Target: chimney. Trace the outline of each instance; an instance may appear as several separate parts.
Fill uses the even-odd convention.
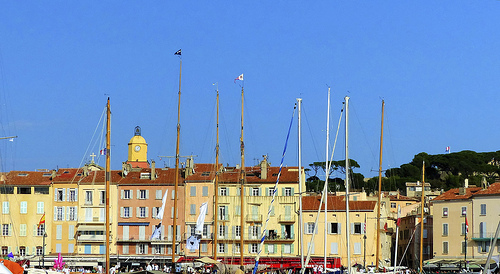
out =
[[[151,178],[149,179],[154,180],[156,179],[155,163],[155,162],[153,159],[151,162],[151,175],[150,173]]]
[[[89,172],[88,169],[88,165],[87,164],[82,168],[83,170],[83,175],[84,177],[88,176]]]
[[[193,172],[194,166],[194,162],[192,158],[187,158],[186,161],[186,165],[185,176],[187,177],[195,173]]]
[[[126,163],[128,162],[123,162],[122,165],[122,176],[123,178],[126,177],[129,172],[130,172],[131,168],[131,164]]]
[[[263,155],[263,159],[260,163],[261,173],[261,178],[262,180],[266,180],[267,178],[268,165],[267,160],[267,155]]]
[[[464,188],[468,188],[469,186],[467,177],[464,181]]]
[[[54,179],[56,176],[56,170],[52,170],[51,175],[51,179]]]
[[[460,187],[459,190],[459,195],[465,195],[466,193],[466,191],[464,187]]]

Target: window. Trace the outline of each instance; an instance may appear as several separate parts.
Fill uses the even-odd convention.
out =
[[[77,201],[77,198],[76,189],[70,189],[68,194],[69,194],[68,200],[71,202],[73,202]]]
[[[8,224],[3,224],[2,227],[2,236],[9,236],[10,234],[10,225]]]
[[[37,202],[37,214],[43,214],[45,212],[44,207],[44,202]]]
[[[466,208],[465,206],[461,208],[461,216],[466,216],[467,212],[467,206]]]
[[[124,190],[124,195],[123,199],[131,199],[131,190]]]
[[[85,204],[88,205],[92,205],[93,203],[93,194],[91,190],[87,190],[86,192],[85,190]]]
[[[227,220],[227,206],[219,206],[219,220]]]
[[[139,210],[139,216],[137,217],[142,218],[146,218],[146,207],[140,207]],[[141,254],[143,254],[142,252]]]
[[[122,253],[125,254],[129,254],[129,245],[127,244],[123,244],[122,249]]]
[[[354,254],[356,255],[360,255],[361,253],[361,243],[357,242],[359,243],[354,243]]]
[[[283,250],[282,252],[286,254],[290,254],[291,252],[291,245],[289,244],[284,244],[283,246]]]
[[[26,257],[26,247],[22,246],[20,247],[19,248],[19,255],[24,257],[25,255]]]
[[[140,190],[139,193],[139,199],[147,199],[147,191],[145,190]]]
[[[202,196],[204,197],[208,197],[208,186],[203,186],[202,189]]]
[[[190,214],[192,215],[196,215],[196,205],[194,204],[190,204]]]
[[[481,209],[480,215],[486,215],[486,204],[481,204],[480,207],[480,211]]]
[[[34,190],[35,194],[49,194],[49,187],[34,187]]]
[[[251,188],[251,196],[260,196],[260,188]]]
[[[241,226],[235,226],[235,238],[238,238],[238,240],[240,236],[241,238]]]
[[[161,254],[161,246],[159,245],[153,245],[153,254]]]
[[[57,188],[56,191],[56,201],[60,202],[63,201],[64,201],[64,195],[63,190],[65,189]]]
[[[226,233],[226,227],[223,225],[219,225],[219,232],[218,230],[219,234],[219,237],[224,237],[224,236]]]
[[[448,215],[448,208],[446,207],[444,207],[442,212],[442,216],[445,217],[449,216]]]
[[[330,223],[330,234],[340,234],[340,224],[338,223]]]
[[[58,221],[63,221],[64,219],[64,207],[56,207],[56,216],[55,220]]]
[[[69,207],[68,209],[69,221],[76,221],[77,219],[77,214],[76,207]]]
[[[203,230],[202,235],[205,237],[209,236],[208,235],[208,225],[204,224],[203,226]]]
[[[124,210],[123,213],[123,217],[126,218],[130,218],[130,207],[124,207],[123,210]]]
[[[315,223],[311,222],[308,222],[306,228],[306,234],[312,234],[314,233]]]
[[[9,209],[9,203],[8,201],[4,201],[2,204],[2,213],[5,214],[9,214],[10,210]]]
[[[259,233],[260,227],[258,226],[250,226],[249,229],[250,235],[249,235],[251,239],[257,239],[259,237]]]
[[[234,246],[234,252],[235,254],[239,254],[241,249],[240,248],[240,243],[235,243]]]
[[[225,244],[223,243],[218,243],[218,252],[221,253],[225,253]]]
[[[354,228],[352,233],[355,234],[362,234],[362,230],[361,227],[362,229],[361,223],[354,223],[353,229]]]
[[[62,225],[57,225],[56,228],[56,240],[62,240]]]
[[[258,252],[258,245],[257,243],[254,243],[250,244],[250,253],[254,253],[254,254]]]
[[[20,214],[27,214],[27,202],[25,201],[21,201],[20,206]]]
[[[331,254],[338,254],[338,243],[334,242],[332,242],[331,245]]]
[[[448,250],[449,244],[448,242],[443,242],[443,249],[442,253],[444,254],[448,254]]]
[[[446,223],[443,224],[443,228],[442,235],[444,236],[448,236],[448,224]]]
[[[395,202],[391,202],[391,208],[396,208],[396,203]]]
[[[8,254],[8,247],[6,246],[2,246],[2,257],[6,257]]]
[[[160,200],[162,199],[162,190],[160,189],[161,190],[156,190],[155,199]]]
[[[154,218],[158,218],[162,219],[163,216],[158,216],[159,210],[160,212],[160,207],[153,207],[152,212],[152,217]]]
[[[141,254],[146,254],[145,251],[145,245],[143,244],[138,244],[138,252],[136,253]]]
[[[489,252],[489,242],[483,241],[482,241],[478,243],[478,252],[482,253],[486,253]]]
[[[228,196],[227,192],[227,188],[225,187],[221,187],[220,190],[219,196]]]
[[[18,187],[17,189],[17,193],[20,194],[31,194],[31,187]]]
[[[20,236],[26,236],[27,234],[27,225],[25,224],[20,224]]]
[[[41,246],[37,246],[36,249],[36,255],[38,256],[42,256],[43,252],[42,247]]]
[[[192,197],[196,197],[196,186],[191,186],[190,189],[190,196]]]
[[[284,188],[284,196],[290,196],[294,195],[291,193],[293,192],[291,187],[288,187]]]
[[[38,226],[36,231],[37,235],[35,236],[43,236],[45,231],[45,224],[40,224],[42,225]]]
[[[2,186],[0,189],[0,194],[14,194],[14,187]]]
[[[106,192],[104,191],[99,191],[100,195],[100,205],[105,205],[106,201]]]
[[[273,187],[269,188],[268,189],[268,196],[273,196],[273,195],[275,188]]]

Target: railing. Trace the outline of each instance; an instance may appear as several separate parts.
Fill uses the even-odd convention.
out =
[[[280,241],[280,242],[284,241],[288,241],[293,242],[295,237],[294,235],[290,236],[279,235],[275,234],[276,235],[265,236],[265,240],[268,241]],[[240,235],[238,235],[231,233],[227,233],[229,234],[222,235],[218,235],[218,240],[228,240],[232,241],[236,240],[240,240]],[[261,239],[261,235],[259,234],[250,234],[246,233],[248,234],[244,234],[244,240],[247,241],[260,241]]]
[[[105,235],[81,235],[77,237],[77,241],[83,242],[81,241],[91,241],[104,242],[105,240]]]
[[[263,215],[257,214],[250,214],[246,215],[246,219],[245,217],[246,222],[262,222],[263,217],[261,216]]]
[[[278,222],[295,222],[295,215],[279,215],[278,220]]]
[[[493,239],[495,234],[494,232],[487,233],[479,232],[475,232],[477,233],[473,233],[472,236],[473,239]],[[499,238],[497,239],[500,239],[500,235]]]

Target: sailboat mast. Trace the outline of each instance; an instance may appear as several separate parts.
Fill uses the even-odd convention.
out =
[[[345,114],[346,118],[345,125],[345,171],[346,175],[345,179],[346,195],[345,193],[346,207],[346,237],[347,259],[347,267],[348,273],[351,273],[350,269],[351,269],[350,243],[350,234],[349,207],[349,166],[348,143],[348,133],[349,111],[349,100],[350,98],[346,96],[345,99],[345,107],[346,111]]]
[[[182,59],[180,56],[180,67],[179,80],[178,103],[178,112],[177,131],[176,146],[175,165],[175,169],[174,200],[174,214],[172,232],[173,230],[172,236],[173,234],[172,243],[172,263],[175,264],[176,243],[177,211],[178,193],[179,171],[179,154],[180,132],[180,113],[181,91],[181,86],[182,64]]]
[[[216,158],[215,167],[216,171],[215,176],[215,197],[214,224],[215,230],[214,237],[213,256],[215,261],[217,259],[217,255],[218,225],[218,183],[219,171],[218,167],[219,147],[219,97],[218,84],[217,82],[217,86],[216,107],[217,108],[216,115],[216,120],[217,118],[216,125]]]
[[[303,241],[303,233],[302,204],[302,190],[303,192],[302,185],[303,184],[302,177],[302,167],[301,156],[302,158],[301,149],[301,104],[302,100],[301,98],[297,98],[298,110],[298,152],[299,186],[299,234],[300,248],[301,264],[301,268],[302,270],[304,264]]]
[[[106,137],[106,154],[105,177],[105,204],[106,208],[105,212],[106,226],[106,262],[105,271],[109,273],[110,265],[110,249],[109,245],[110,235],[110,222],[109,218],[110,206],[109,196],[110,192],[110,113],[111,115],[110,108],[110,100],[108,96],[107,105],[107,119],[106,132],[107,130]]]
[[[327,257],[327,215],[328,209],[327,211],[328,205],[328,184],[330,167],[329,156],[329,129],[330,107],[330,87],[328,87],[327,106],[327,118],[326,141],[326,150],[325,175],[325,186],[324,188],[326,192],[325,194],[326,196],[324,204],[325,204],[324,213],[324,268],[326,271]]]
[[[423,273],[423,243],[424,223],[424,212],[425,186],[425,161],[423,161],[422,172],[422,182],[421,201],[421,220],[420,225],[421,223],[420,238],[420,257],[419,255],[420,261],[419,260],[420,265],[420,273]]]
[[[382,101],[382,105],[381,128],[380,146],[379,159],[379,167],[378,190],[378,202],[377,213],[376,236],[376,258],[375,256],[376,263],[376,268],[378,272],[379,266],[379,261],[380,255],[379,257],[380,249],[380,230],[381,206],[382,184],[382,166],[383,144],[383,140],[384,118],[384,111],[385,103],[383,99]]]
[[[240,266],[244,266],[244,236],[243,238],[244,232],[244,191],[245,177],[246,177],[245,173],[244,150],[243,132],[244,118],[244,89],[242,84],[241,97],[241,131],[240,142],[241,158],[240,181],[241,186],[240,187],[240,228]]]

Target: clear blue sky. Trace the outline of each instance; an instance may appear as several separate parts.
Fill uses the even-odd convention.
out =
[[[169,162],[157,156],[175,154],[179,60],[173,53],[182,48],[183,56],[181,114],[181,155],[196,154],[195,162],[210,163],[215,161],[215,82],[219,83],[221,105],[220,138],[222,163],[232,165],[239,164],[240,85],[232,83],[234,78],[244,72],[246,165],[253,165],[266,153],[274,166],[279,164],[288,126],[296,98],[303,98],[303,165],[325,159],[325,140],[327,84],[332,88],[331,133],[334,137],[344,95],[350,96],[350,156],[361,164],[360,172],[367,177],[377,176],[379,150],[381,98],[386,102],[383,170],[410,162],[416,153],[440,154],[450,145],[452,151],[471,150],[481,152],[498,150],[500,130],[498,126],[500,75],[500,1],[176,1],[5,1],[0,6],[0,123],[3,136],[14,135],[20,136],[13,142],[0,140],[1,171],[77,167],[90,160],[89,153],[98,154],[100,148],[93,136],[109,95],[111,99],[112,119],[112,169],[120,169],[127,156],[127,146],[136,125],[141,126],[143,136],[149,144],[149,159],[154,159],[160,167]],[[297,132],[295,122],[284,164],[297,166]],[[344,156],[343,137],[339,141],[334,159],[341,160]]]

